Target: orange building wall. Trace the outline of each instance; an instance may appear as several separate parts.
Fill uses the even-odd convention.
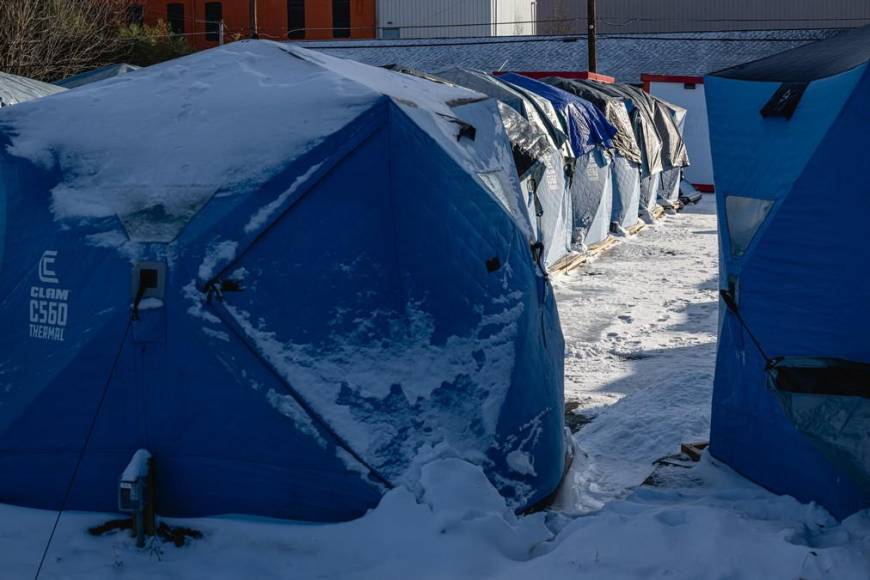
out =
[[[185,33],[191,45],[198,50],[214,47],[219,42],[206,40],[205,33],[205,5],[208,0],[143,0],[145,24],[154,24],[160,20],[167,21],[167,4],[175,2],[184,4]],[[260,39],[287,40],[287,0],[257,0],[257,29]],[[332,0],[306,0],[306,39],[333,39],[332,16]],[[226,43],[237,37],[249,38],[249,0],[222,0]],[[358,39],[374,38],[376,34],[376,0],[351,0],[351,38]]]

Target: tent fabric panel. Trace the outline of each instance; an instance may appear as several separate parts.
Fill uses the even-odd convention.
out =
[[[611,166],[613,174],[612,179],[614,193],[613,200],[612,222],[625,229],[632,227],[637,223],[639,217],[640,191],[640,166],[616,153]]]
[[[480,182],[505,208],[511,215],[530,241],[532,237],[532,223],[525,206],[525,197],[522,192],[511,150],[511,145],[502,120],[497,101],[493,99],[460,105],[453,108],[455,117],[475,128],[475,134],[473,139],[465,137],[450,141],[452,146],[456,142],[465,155],[457,160],[462,168],[466,172],[476,176]]]
[[[844,473],[863,491],[870,496],[870,407],[870,400],[861,397],[839,396],[784,392],[780,391],[779,396],[788,418],[803,435],[807,437],[832,465]]]
[[[790,192],[820,142],[829,130],[867,68],[857,70],[815,82],[808,87],[792,119],[764,118],[758,113],[778,87],[776,83],[757,83],[709,77],[706,90],[711,132],[711,147],[718,191],[724,195],[717,197],[719,215],[726,215],[725,198],[732,195],[777,201]],[[739,276],[745,260],[733,255],[727,228],[721,228],[720,235],[723,264],[729,276]],[[759,239],[766,225],[761,225]]]
[[[517,169],[524,166],[526,171],[520,171],[526,210],[534,232],[535,240],[544,243],[544,264],[550,266],[571,252],[571,199],[568,193],[562,159],[557,150],[551,146],[546,136],[514,110],[503,103],[499,103],[499,109],[506,132],[512,144]]]
[[[544,262],[547,267],[551,266],[569,254],[572,250],[572,223],[573,218],[572,199],[566,182],[562,158],[556,150],[551,150],[544,160],[545,170],[538,188],[537,198],[541,201],[543,212],[541,219],[544,236],[544,246],[545,255]]]
[[[641,178],[641,190],[640,201],[641,215],[649,219],[656,206],[661,183],[660,174],[652,175]]]
[[[682,168],[674,168],[672,169],[663,171],[660,175],[660,187],[658,195],[660,200],[666,202],[669,206],[673,206],[679,199],[680,193],[680,184],[682,180]]]
[[[493,465],[485,468],[488,476],[516,507],[527,506],[556,489],[564,463],[565,445],[553,411],[560,408],[563,376],[560,372],[564,346],[552,291],[543,276],[532,264],[529,244],[504,207],[491,197],[474,193],[479,187],[463,172],[451,169],[447,159],[432,152],[427,135],[417,134],[400,145],[396,137],[393,169],[399,263],[409,302],[420,304],[439,324],[432,339],[435,344],[475,335],[485,368],[463,380],[462,393],[443,400],[445,418],[457,412],[472,414],[472,419],[451,419],[454,425],[438,434],[457,449],[472,447],[485,451]],[[522,450],[528,454],[535,468],[535,475],[518,473],[505,463],[504,447],[521,426],[533,424],[540,415],[541,440]],[[420,172],[434,177],[412,194],[401,186]],[[398,111],[392,125],[394,134],[407,132]],[[515,336],[517,341],[493,348],[503,337]],[[522,312],[514,324],[504,324],[513,314]],[[419,236],[420,224],[426,224],[427,236]],[[432,219],[448,215],[451,219]]]
[[[576,160],[574,176],[571,186],[571,193],[573,217],[573,236],[575,247],[584,245],[588,246],[605,240],[609,234],[613,192],[611,178],[610,155],[599,149],[595,149]]]
[[[726,313],[720,336],[713,399],[711,423],[711,453],[747,477],[776,493],[792,495],[802,502],[817,501],[838,517],[844,517],[870,505],[870,497],[825,458],[821,451],[801,433],[787,416],[776,394],[769,389],[764,362],[732,314]]]
[[[758,239],[743,259],[739,297],[745,318],[753,324],[753,331],[768,347],[772,356],[810,355],[841,358],[858,362],[870,360],[870,344],[854,338],[863,335],[870,324],[870,311],[866,308],[870,295],[870,278],[854,264],[870,264],[870,248],[863,241],[862,227],[847,227],[843,215],[845,207],[852,215],[867,215],[870,209],[866,175],[867,151],[856,145],[863,142],[870,117],[864,103],[870,92],[870,71],[867,71],[852,93],[841,114],[818,146],[788,195],[780,202],[757,235]],[[819,193],[831,190],[831,168],[836,168],[837,197],[835,201]]]
[[[715,162],[717,189],[729,194],[768,199],[776,199],[788,193],[814,151],[841,111],[846,100],[853,91],[864,72],[863,68],[817,82],[808,86],[794,115],[790,120],[762,117],[759,112],[779,87],[779,83],[737,81],[711,77],[705,85],[712,137],[711,147]]]

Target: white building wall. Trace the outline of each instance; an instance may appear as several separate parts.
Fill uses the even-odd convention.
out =
[[[533,0],[492,0],[493,19],[496,24],[492,35],[499,36],[516,36],[536,34],[536,17],[537,2]]]
[[[870,24],[870,0],[597,0],[598,32],[605,33],[683,32],[693,31],[768,30],[856,27]],[[579,0],[538,0],[539,33],[544,34],[576,34],[586,32],[587,3]]]
[[[704,85],[703,83],[695,84],[695,89],[687,89],[682,82],[651,82],[649,88],[650,94],[687,109],[687,113],[684,130],[684,137],[690,160],[690,165],[685,172],[686,179],[693,184],[714,185],[713,169]]]
[[[378,0],[378,21],[379,37],[387,39],[474,37],[521,35],[535,34],[536,28],[536,0]]]

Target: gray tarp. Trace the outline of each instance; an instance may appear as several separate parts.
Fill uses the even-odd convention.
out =
[[[526,198],[526,207],[538,241],[543,244],[542,261],[546,267],[550,267],[572,251],[571,214],[571,197],[567,189],[561,155],[557,149],[551,145],[545,134],[530,123],[511,107],[500,102],[499,109],[505,129],[511,142],[515,161]]]
[[[552,146],[561,150],[568,140],[559,127],[551,127],[551,123],[544,118],[544,113],[540,112],[538,107],[524,94],[484,72],[458,68],[453,68],[438,73],[438,77],[459,85],[483,93],[508,105],[518,112],[531,124],[546,134]]]
[[[619,98],[627,99],[627,107],[630,103],[629,112],[637,141],[640,147],[642,155],[641,169],[643,177],[662,172],[662,142],[655,127],[655,109],[643,91],[627,85],[615,83],[609,84],[586,80],[575,81]]]
[[[6,73],[0,72],[0,107],[9,106],[34,99],[65,91],[66,89],[50,84],[35,80]]]
[[[573,94],[590,102],[603,112],[608,121],[618,130],[613,140],[614,148],[625,158],[636,163],[641,164],[641,153],[624,98],[605,93],[597,88],[577,82],[573,80],[559,77],[548,77],[544,82]]]
[[[564,157],[572,159],[576,157],[571,147],[561,119],[553,104],[545,98],[525,89],[504,83],[493,77],[497,82],[514,90],[522,95],[527,101],[531,103],[541,119],[546,125],[548,133]]]
[[[511,143],[515,163],[526,197],[526,208],[535,233],[535,239],[543,244],[542,262],[549,268],[572,250],[571,211],[571,197],[568,191],[562,153],[554,138],[562,139],[558,142],[564,146],[568,139],[546,121],[536,105],[519,92],[483,72],[460,69],[451,69],[438,74],[437,79],[466,87],[499,100],[499,111],[507,134]]]
[[[678,112],[675,106],[656,97],[649,96],[655,106],[655,121],[657,130],[663,142],[663,165],[665,170],[689,166],[689,159],[683,138],[675,117]]]
[[[521,94],[511,88],[497,81],[489,75],[483,72],[458,68],[454,68],[438,72],[438,77],[464,87],[483,93],[508,105],[521,114],[528,120],[531,106]]]

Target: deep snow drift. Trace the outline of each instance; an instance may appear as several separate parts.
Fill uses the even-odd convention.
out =
[[[451,578],[700,578],[865,579],[870,571],[870,512],[862,512],[839,524],[822,509],[768,493],[707,456],[695,468],[662,470],[657,487],[638,486],[650,474],[652,460],[677,450],[679,442],[707,438],[717,315],[715,218],[711,198],[701,205],[639,234],[594,263],[555,281],[568,348],[566,400],[580,402],[579,412],[596,418],[575,434],[578,455],[554,511],[519,518],[511,513],[478,468],[455,459],[442,459],[424,467],[419,497],[402,488],[389,492],[377,508],[357,521],[335,525],[310,525],[241,517],[172,521],[201,530],[206,536],[180,549],[155,541],[141,551],[125,533],[93,539],[85,530],[112,517],[104,514],[64,513],[47,558],[41,578]],[[32,578],[56,513],[0,505],[0,578]]]

